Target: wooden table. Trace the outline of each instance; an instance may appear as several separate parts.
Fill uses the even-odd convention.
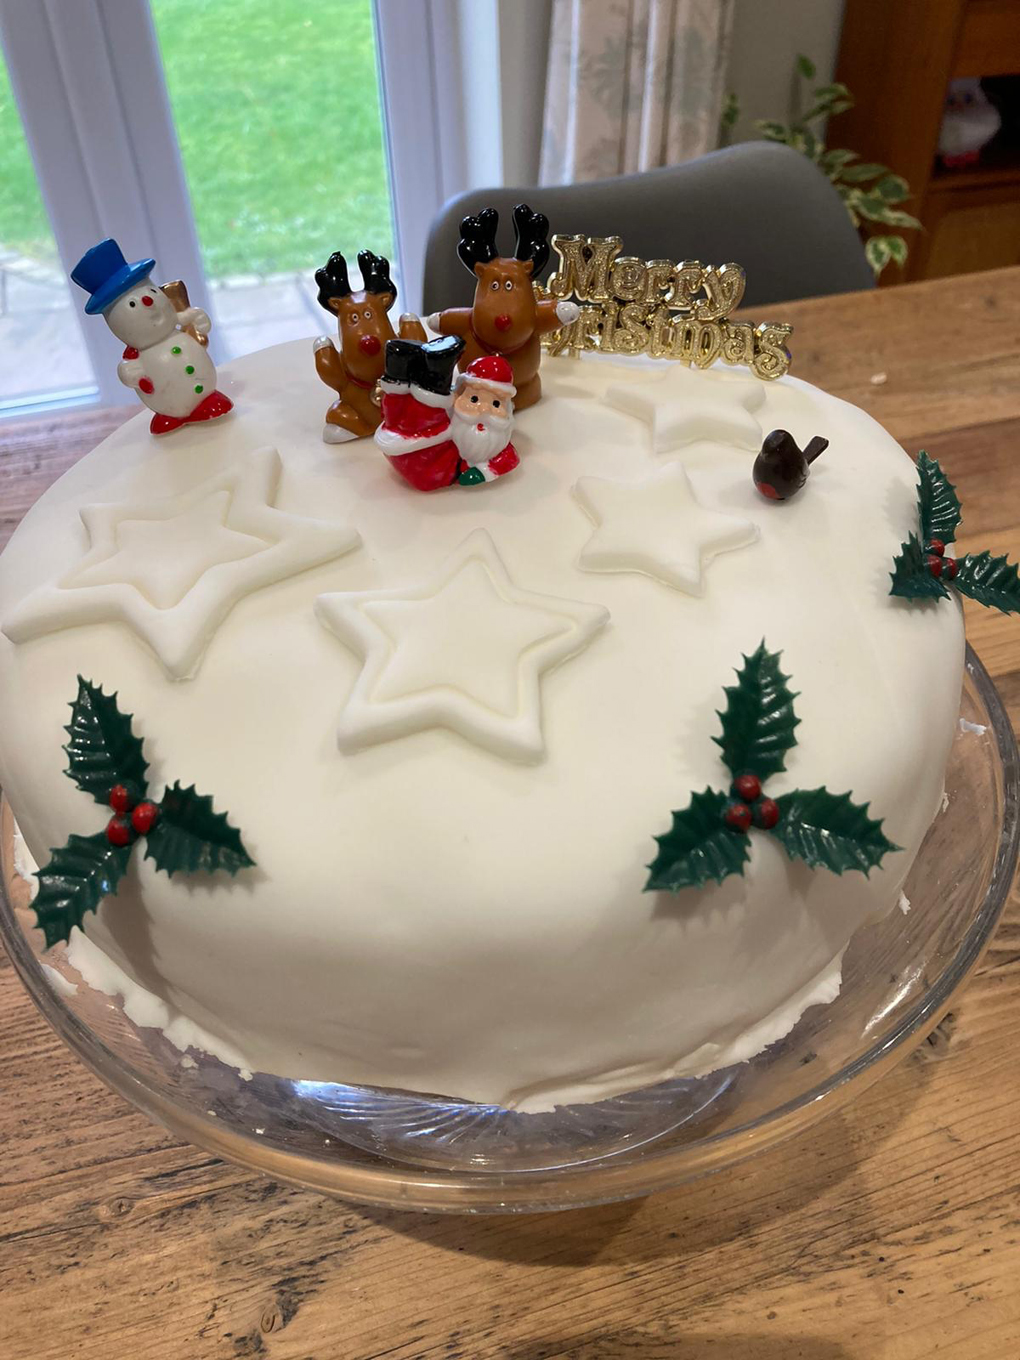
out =
[[[729,1175],[633,1203],[568,1214],[470,1220],[364,1210],[267,1182],[173,1140],[100,1085],[57,1041],[26,998],[6,957],[0,963],[0,1356],[5,1360],[194,1360],[259,1357],[263,1360],[468,1360],[570,1357],[574,1360],[930,1360],[932,1356],[1018,1360],[1020,1339],[1020,904],[1016,899],[954,1018],[854,1107]],[[1020,553],[1020,268],[782,307],[775,314],[795,322],[795,371],[874,413],[909,450],[927,447],[960,486],[966,513],[964,544]],[[119,411],[67,415],[6,427],[0,469],[0,527],[5,535],[44,487],[124,417]],[[970,636],[1020,723],[1020,620],[968,609]]]

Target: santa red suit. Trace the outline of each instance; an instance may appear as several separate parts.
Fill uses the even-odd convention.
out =
[[[422,491],[430,491],[451,485],[459,475],[461,459],[456,445],[450,434],[450,411],[454,399],[451,391],[453,370],[465,343],[458,337],[443,337],[423,345],[410,340],[391,340],[387,342],[385,371],[380,383],[382,421],[375,434],[376,442],[397,472],[413,486]]]
[[[451,391],[453,370],[465,343],[458,337],[448,336],[423,344],[406,340],[387,341],[386,369],[380,384],[382,421],[375,434],[376,442],[399,474],[416,489],[429,492],[455,484],[471,485],[492,480],[517,466],[518,458],[508,437],[512,428],[512,369],[502,356],[487,356],[475,361],[459,379],[456,394]]]

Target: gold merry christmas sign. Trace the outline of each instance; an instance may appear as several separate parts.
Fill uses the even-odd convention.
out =
[[[719,359],[730,364],[745,364],[763,379],[775,379],[787,371],[792,360],[786,345],[793,326],[781,323],[734,323],[728,318],[741,302],[745,286],[745,273],[738,265],[706,266],[697,261],[642,260],[620,255],[623,240],[615,236],[602,238],[579,235],[553,235],[551,243],[560,260],[557,270],[550,278],[544,291],[557,299],[575,298],[581,309],[578,319],[546,337],[550,353],[574,352],[584,349],[617,354],[646,354],[704,368]]]

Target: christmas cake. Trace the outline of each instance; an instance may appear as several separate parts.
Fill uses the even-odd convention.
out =
[[[59,480],[29,512],[0,561],[0,779],[40,872],[39,919],[88,984],[124,997],[129,1015],[244,1070],[441,1094],[532,1110],[597,1098],[744,1060],[787,1033],[805,1009],[837,995],[842,955],[853,932],[891,909],[943,795],[943,770],[958,714],[965,637],[956,598],[923,605],[901,595],[950,593],[952,533],[935,534],[952,488],[930,475],[919,528],[916,466],[868,415],[790,376],[766,382],[749,367],[695,367],[621,355],[546,358],[512,424],[508,407],[521,383],[474,331],[469,351],[444,312],[446,340],[388,339],[378,411],[330,408],[331,442],[323,442],[323,374],[342,392],[346,371],[297,342],[249,356],[208,377],[224,419],[201,419],[191,396],[169,413],[181,426],[155,440],[146,415],[131,420]],[[332,269],[326,301],[362,315]],[[479,248],[471,260],[478,279],[501,263]],[[691,344],[744,343],[715,326]]]

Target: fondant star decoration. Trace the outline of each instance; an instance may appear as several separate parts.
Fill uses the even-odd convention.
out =
[[[319,596],[314,607],[321,622],[364,661],[338,722],[338,744],[345,752],[439,726],[450,730],[503,759],[535,761],[545,753],[541,716],[541,676],[588,645],[609,618],[603,606],[526,591],[513,584],[488,532],[474,531],[432,576],[416,586],[360,592],[335,592]]]
[[[274,506],[282,468],[277,449],[267,446],[247,455],[240,463],[179,495],[85,506],[79,511],[90,542],[89,552],[55,584],[45,585],[23,599],[3,621],[2,632],[16,644],[62,629],[116,621],[130,627],[151,649],[172,679],[190,679],[197,671],[209,642],[234,605],[245,595],[348,552],[360,544],[360,535],[351,527],[281,511]]]
[[[752,413],[760,409],[765,400],[765,387],[761,380],[749,381],[728,378],[672,367],[659,375],[608,387],[603,400],[608,404],[647,423],[651,434],[652,452],[659,454],[699,441],[727,444],[758,452],[762,438],[762,428]]]
[[[636,480],[613,481],[592,477],[581,478],[573,487],[576,498],[597,527],[580,554],[578,565],[585,570],[601,572],[634,572],[648,575],[678,590],[694,595],[703,594],[705,565],[714,555],[750,544],[758,538],[758,527],[749,520],[708,509],[697,500],[682,462],[672,462]]]

